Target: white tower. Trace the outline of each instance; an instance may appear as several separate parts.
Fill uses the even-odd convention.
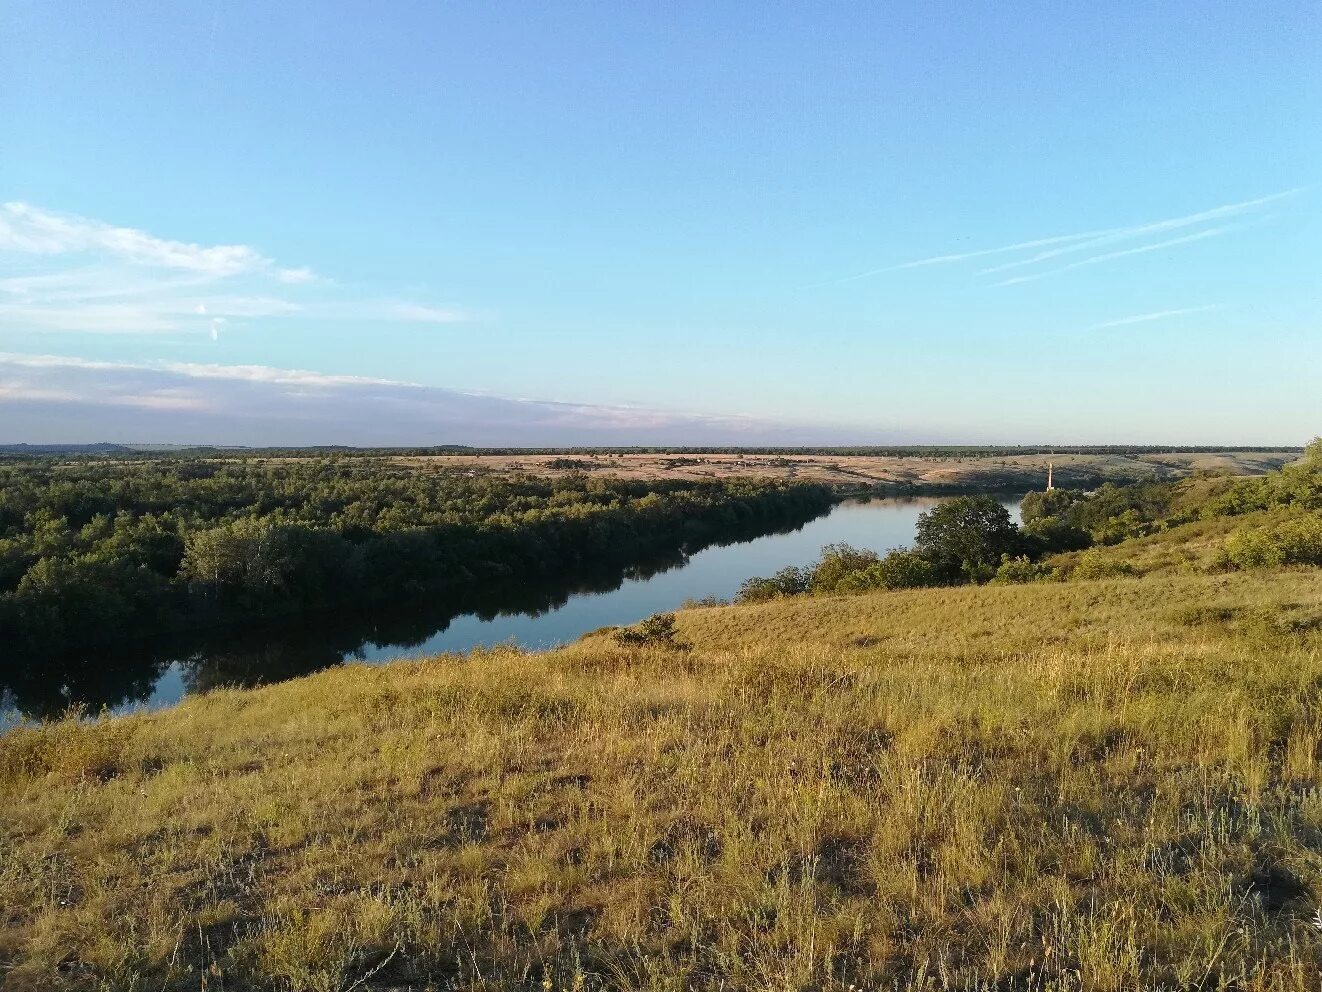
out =
[[[1048,464],[1046,491],[1051,491],[1054,489],[1053,478],[1053,462],[1049,461]]]

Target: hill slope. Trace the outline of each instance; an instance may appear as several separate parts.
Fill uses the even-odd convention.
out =
[[[1322,937],[1310,922],[1322,887],[1322,584],[1315,569],[1217,575],[1156,573],[1139,578],[892,592],[687,611],[678,623],[692,650],[624,648],[605,632],[546,655],[506,650],[373,668],[352,666],[261,690],[216,692],[160,714],[15,731],[0,742],[0,957],[8,988],[657,988],[1019,987],[1117,989],[1144,987],[1315,988]]]

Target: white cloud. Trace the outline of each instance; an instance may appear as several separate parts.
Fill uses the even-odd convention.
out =
[[[280,282],[287,284],[304,284],[319,281],[319,277],[309,268],[304,267],[289,269],[279,269],[276,276]]]
[[[310,320],[370,323],[454,323],[467,318],[462,310],[417,302],[351,294],[306,266],[282,267],[252,247],[241,245],[205,246],[166,239],[141,231],[13,202],[0,205],[0,264],[28,270],[0,279],[0,330],[51,331],[130,334],[197,333],[216,337],[222,322],[298,317]]]
[[[166,333],[183,329],[187,326],[179,310],[163,310],[149,304],[108,304],[89,301],[85,303],[0,305],[0,329],[11,328],[44,331],[71,331],[93,333],[132,334]]]
[[[139,230],[114,226],[74,215],[57,214],[20,202],[9,202],[0,206],[0,249],[39,255],[86,253],[104,254],[136,264],[198,272],[221,277],[261,268],[271,263],[259,253],[247,245],[220,245],[208,247],[158,238]]]
[[[93,438],[98,440],[279,445],[342,443],[366,445],[464,443],[480,445],[629,444],[786,444],[854,440],[837,429],[801,427],[736,415],[712,415],[624,406],[602,406],[486,395],[386,379],[263,366],[170,362],[118,362],[53,355],[0,353],[0,441]]]

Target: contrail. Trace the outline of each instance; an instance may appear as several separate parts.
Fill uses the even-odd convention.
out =
[[[1156,243],[1118,251],[1110,252],[1076,261],[1047,271],[1020,276],[994,283],[993,286],[1003,286],[1033,281],[1073,269],[1117,258],[1159,250],[1164,248],[1201,240],[1221,235],[1245,225],[1228,225],[1209,229],[1192,234]]]
[[[1135,315],[1103,322],[1092,325],[1087,330],[1097,330],[1153,321],[1182,315],[1205,312],[1222,308],[1222,304],[1210,304],[1206,305],[1165,310]]]
[[[814,284],[808,288],[844,284],[884,273],[934,265],[954,263],[971,259],[1056,245],[1063,246],[981,270],[986,274],[1029,265],[1063,255],[1143,236],[1194,225],[1205,221],[1239,214],[1271,202],[1296,195],[1309,187],[1301,186],[1260,197],[1219,206],[1187,215],[1139,224],[1106,228],[1043,238],[966,252],[939,255],[893,264]],[[1180,242],[1176,240],[1155,246],[1161,247]],[[1009,280],[1002,285],[1018,280]]]

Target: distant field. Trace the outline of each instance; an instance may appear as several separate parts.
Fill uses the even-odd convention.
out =
[[[919,487],[997,488],[1042,488],[1048,460],[1054,463],[1057,485],[1167,479],[1202,471],[1246,475],[1266,473],[1298,458],[1298,451],[1171,452],[1136,454],[1022,454],[999,456],[962,456],[708,453],[404,455],[389,456],[397,461],[419,465],[436,464],[479,471],[514,472],[555,475],[578,471],[607,473],[632,478],[719,478],[745,476],[769,479],[791,479],[838,484],[882,484]]]
[[[89,460],[132,464],[183,460],[284,462],[321,457],[373,460],[425,470],[452,469],[480,474],[528,474],[550,477],[582,472],[642,480],[706,480],[739,477],[817,482],[840,486],[873,486],[953,491],[990,490],[1025,491],[1044,487],[1048,461],[1054,463],[1056,486],[1092,487],[1108,481],[1118,484],[1179,478],[1199,472],[1238,475],[1261,475],[1298,459],[1299,449],[1230,448],[1223,450],[1196,448],[1159,449],[1136,446],[1067,447],[1055,454],[1044,448],[939,447],[836,449],[539,449],[388,449],[320,448],[288,449],[163,448],[159,446],[84,446],[79,449],[0,445],[0,457],[73,459],[67,464],[76,468]]]

